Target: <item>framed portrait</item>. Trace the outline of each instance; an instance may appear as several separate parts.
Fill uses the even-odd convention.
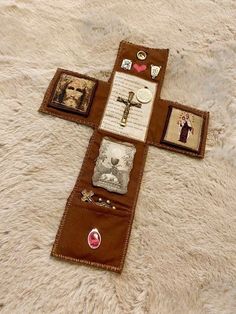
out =
[[[50,106],[59,109],[66,111],[75,113],[86,116],[89,114],[90,109],[92,102],[93,97],[97,86],[97,80],[81,75],[76,76],[65,73],[61,73],[55,89],[55,91],[51,101]]]
[[[199,114],[199,115],[193,111],[187,111],[177,108],[173,106],[169,106],[168,111],[166,122],[161,142],[171,145],[183,148],[183,149],[198,152],[200,151],[200,148],[203,131],[204,123],[204,117]]]
[[[104,137],[101,144],[92,179],[93,185],[96,186],[101,187],[111,192],[115,192],[121,194],[127,193],[128,188],[128,184],[130,177],[130,172],[133,167],[133,161],[136,150],[135,146],[130,143],[117,141],[113,139],[108,137]]]

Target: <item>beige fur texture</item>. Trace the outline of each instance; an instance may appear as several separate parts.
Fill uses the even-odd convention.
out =
[[[0,155],[1,186],[0,223],[0,313],[58,313],[175,314],[236,314],[236,156],[236,50],[235,37],[236,5],[235,0],[83,0],[0,0]],[[79,172],[92,130],[87,127],[46,115],[37,112],[46,89],[57,67],[61,67],[107,80],[113,66],[119,43],[123,39],[153,47],[170,48],[170,55],[162,97],[211,112],[205,160],[198,160],[152,147],[149,151],[124,269],[121,275],[84,266],[67,263],[50,257],[50,252],[65,205]]]

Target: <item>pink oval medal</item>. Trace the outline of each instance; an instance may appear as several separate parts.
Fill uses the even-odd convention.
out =
[[[98,230],[98,229],[95,228],[91,230],[88,235],[88,243],[89,247],[93,249],[97,249],[100,246],[101,242],[101,236]]]

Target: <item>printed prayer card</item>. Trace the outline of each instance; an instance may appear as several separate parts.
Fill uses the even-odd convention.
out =
[[[111,90],[100,126],[101,129],[123,136],[145,142],[148,129],[157,87],[157,83],[151,82],[125,73],[117,72],[116,71],[112,85]]]

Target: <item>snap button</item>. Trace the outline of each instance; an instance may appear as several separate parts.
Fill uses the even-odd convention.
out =
[[[140,60],[145,60],[147,57],[147,53],[144,51],[138,51],[137,54],[137,58]]]

